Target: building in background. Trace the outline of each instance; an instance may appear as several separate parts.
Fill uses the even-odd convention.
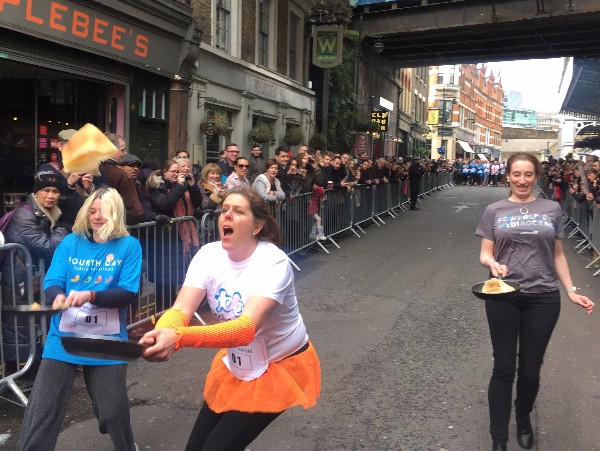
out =
[[[548,156],[558,157],[558,135],[558,131],[542,130],[518,127],[503,127],[503,139],[501,153],[501,160],[507,160],[514,152],[528,152],[534,154],[541,161],[546,160]]]
[[[517,91],[509,91],[504,94],[503,126],[507,127],[520,128],[537,128],[538,124],[538,113],[534,110],[529,110],[522,107],[522,93]]]
[[[431,156],[435,159],[442,157],[450,159],[461,158],[499,158],[502,138],[503,93],[501,81],[496,81],[492,73],[488,74],[485,65],[463,64],[461,65],[431,66],[429,75],[428,125],[433,128],[431,144]]]
[[[551,131],[555,132],[559,131],[561,119],[561,114],[557,113],[537,112],[537,123],[535,128],[539,130]]]
[[[204,164],[218,159],[218,155],[228,141],[237,143],[242,154],[249,154],[249,133],[260,123],[268,125],[273,135],[262,142],[264,155],[271,156],[275,147],[284,143],[284,138],[292,128],[299,128],[307,141],[311,132],[315,100],[314,93],[308,86],[308,32],[306,27],[313,2],[300,0],[191,0],[194,15],[205,30],[200,47],[200,56],[189,94],[189,112],[187,120],[188,138],[187,146],[193,160]],[[224,133],[207,126],[216,117],[225,117],[228,130]]]
[[[89,122],[101,129],[124,135],[129,142],[129,151],[141,157],[152,155],[161,158],[167,157],[170,137],[178,139],[178,132],[171,130],[173,111],[186,110],[188,100],[172,94],[179,89],[180,81],[188,77],[197,55],[194,40],[200,33],[192,19],[192,11],[187,1],[87,1],[61,0],[60,2],[38,1],[3,2],[0,6],[0,112],[0,154],[3,162],[11,161],[0,170],[0,185],[3,192],[23,192],[31,189],[34,172],[39,164],[48,160],[58,146],[58,131],[68,128],[77,129]]]
[[[428,78],[429,67],[422,67],[418,68],[402,68],[397,71],[397,77],[403,88],[399,100],[399,118],[397,130],[397,134],[401,146],[398,155],[403,156],[424,155],[429,156],[428,136],[431,130],[427,125],[427,106],[429,87],[429,76]]]

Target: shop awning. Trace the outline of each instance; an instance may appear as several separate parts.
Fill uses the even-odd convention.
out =
[[[476,155],[480,158],[479,159],[485,160],[483,161],[488,161],[487,157],[483,154],[478,154]]]
[[[475,153],[467,142],[459,140],[457,140],[459,145],[460,145],[463,150],[468,153]]]

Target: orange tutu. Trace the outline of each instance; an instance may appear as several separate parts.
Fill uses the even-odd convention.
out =
[[[236,378],[227,368],[221,359],[228,353],[226,349],[220,350],[213,359],[210,370],[207,375],[204,391],[204,399],[211,410],[217,413],[229,411],[276,413],[297,405],[301,405],[306,409],[315,405],[320,394],[321,376],[319,359],[310,340],[308,350],[274,363],[270,363],[265,373],[258,378],[251,381],[243,381]]]

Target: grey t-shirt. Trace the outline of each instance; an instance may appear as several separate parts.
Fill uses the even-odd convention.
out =
[[[538,293],[553,291],[559,289],[559,283],[554,262],[555,240],[564,236],[564,228],[561,209],[558,203],[550,200],[537,198],[533,201],[526,203],[518,203],[505,199],[489,205],[486,209],[476,230],[476,235],[494,242],[494,257],[499,263],[507,266],[508,270],[506,279],[521,283],[523,292]]]

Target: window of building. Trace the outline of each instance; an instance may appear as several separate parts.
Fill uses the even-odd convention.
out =
[[[230,49],[231,17],[231,0],[216,0],[216,20],[215,41],[214,46],[229,53]]]
[[[259,2],[259,11],[258,16],[259,20],[258,27],[258,65],[269,66],[269,47],[270,25],[270,12],[271,0],[263,0]]]
[[[138,117],[166,120],[166,92],[163,90],[148,88],[143,88],[140,94],[140,98],[138,104]]]
[[[299,42],[298,35],[300,19],[296,14],[292,13],[290,15],[288,30],[289,29],[288,59],[289,65],[288,76],[293,79],[297,79],[299,74],[298,73],[298,56],[299,52],[298,45]]]

